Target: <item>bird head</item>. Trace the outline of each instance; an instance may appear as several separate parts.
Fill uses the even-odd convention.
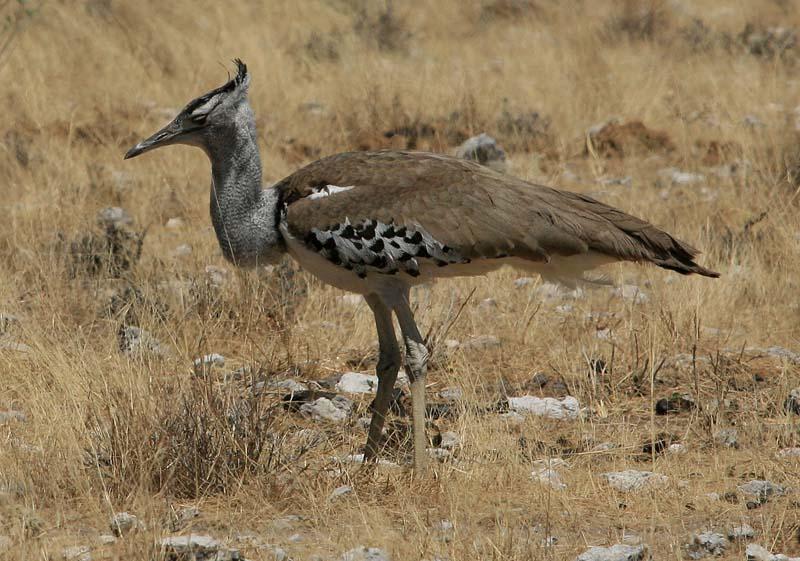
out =
[[[197,146],[206,149],[208,145],[207,140],[213,133],[237,123],[241,106],[249,107],[247,103],[247,91],[250,81],[246,65],[240,59],[235,59],[237,75],[221,86],[189,102],[171,122],[153,135],[137,144],[126,153],[124,158],[129,159],[155,148],[175,144],[183,144]]]

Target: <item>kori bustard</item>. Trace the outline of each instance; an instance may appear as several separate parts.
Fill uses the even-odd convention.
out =
[[[415,471],[423,470],[426,463],[425,413],[425,381],[428,353],[409,304],[410,287],[441,277],[482,275],[506,264],[539,274],[543,279],[573,285],[584,278],[585,271],[620,260],[650,263],[682,274],[719,275],[693,261],[698,251],[651,224],[583,195],[536,185],[473,163],[441,154],[392,150],[340,153],[314,162],[264,189],[254,116],[247,97],[250,78],[245,64],[236,59],[237,75],[225,84],[190,102],[168,125],[124,154],[128,159],[160,146],[183,144],[201,147],[210,159],[212,170],[210,213],[223,255],[236,266],[251,267],[274,262],[286,253],[323,282],[363,296],[373,313],[379,341],[378,384],[364,457],[375,460],[401,359],[392,316],[396,316],[406,348],[405,363],[411,387]]]

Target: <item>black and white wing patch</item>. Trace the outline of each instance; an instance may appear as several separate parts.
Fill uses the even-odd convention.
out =
[[[330,261],[356,273],[359,277],[364,278],[370,272],[393,274],[403,272],[415,277],[420,274],[420,260],[426,260],[438,266],[469,262],[454,249],[437,241],[421,227],[399,226],[392,223],[388,224],[373,220],[367,220],[357,224],[351,224],[347,218],[344,222],[325,229],[314,228],[305,236],[305,243]]]

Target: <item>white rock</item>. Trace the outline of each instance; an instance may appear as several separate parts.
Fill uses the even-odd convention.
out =
[[[460,445],[460,438],[458,434],[454,432],[450,431],[445,432],[441,433],[441,438],[440,447],[446,450],[452,450],[458,448]]]
[[[346,393],[376,393],[378,384],[378,377],[375,375],[371,375],[354,372],[345,372],[341,377],[335,388],[339,391]]]
[[[482,132],[480,135],[470,138],[460,145],[456,151],[456,157],[479,162],[479,163],[500,171],[506,171],[506,153],[497,143],[495,139]]]
[[[168,219],[165,225],[166,229],[178,229],[184,227],[184,221],[180,218],[175,217]]]
[[[460,347],[460,343],[458,340],[452,339],[447,339],[444,341],[444,345],[447,350],[454,350]]]
[[[760,545],[750,543],[746,549],[746,561],[800,561],[800,557],[793,557],[791,558],[782,554],[771,554],[767,549]]]
[[[470,349],[482,349],[495,348],[501,346],[501,342],[499,338],[493,335],[480,335],[471,338],[461,344],[461,348]]]
[[[459,401],[463,399],[463,390],[458,387],[448,387],[441,390],[438,394],[440,398],[448,402],[455,402]]]
[[[529,277],[522,277],[514,280],[514,286],[518,289],[526,287],[535,283],[536,279]]]
[[[298,393],[309,389],[307,385],[292,379],[285,379],[283,380],[274,380],[269,382],[268,386],[277,390],[286,391],[290,393]]]
[[[103,545],[109,545],[113,544],[117,542],[117,538],[113,535],[109,534],[101,534],[98,538],[99,542]]]
[[[644,561],[649,558],[649,554],[647,546],[643,545],[636,545],[616,544],[610,547],[592,547],[577,557],[574,561]]]
[[[772,496],[783,496],[786,492],[785,487],[767,480],[752,480],[737,487],[739,491],[746,495],[759,498],[762,502]]]
[[[73,546],[65,548],[62,553],[63,558],[68,561],[91,561],[92,557],[90,547],[82,545],[78,546]]]
[[[530,414],[538,416],[542,416],[554,419],[575,419],[579,417],[580,413],[580,408],[578,400],[571,396],[567,396],[560,400],[552,397],[546,397],[542,398],[534,396],[527,395],[525,396],[508,398],[509,407],[513,411],[524,414]]]
[[[628,284],[623,285],[613,289],[613,294],[618,298],[631,301],[636,304],[641,304],[646,302],[649,300],[649,296],[636,285]]]
[[[701,174],[689,172],[681,171],[675,168],[667,168],[659,170],[658,174],[669,179],[673,184],[680,185],[688,185],[704,181],[705,180],[705,176]]]
[[[180,244],[174,248],[171,252],[171,256],[176,258],[185,257],[191,255],[193,250],[192,246],[189,244]]]
[[[110,520],[110,527],[112,532],[117,536],[121,536],[135,530],[143,529],[144,527],[143,523],[134,515],[127,512],[118,512],[113,515]]]
[[[721,556],[727,549],[730,543],[724,535],[708,531],[698,534],[692,535],[691,543],[686,544],[687,555],[692,559],[700,559],[707,556]]]
[[[0,423],[17,422],[24,422],[28,419],[24,412],[16,410],[0,410]]]
[[[781,459],[789,459],[796,458],[800,459],[800,447],[793,447],[791,448],[784,448],[777,452],[776,456]]]
[[[363,304],[364,302],[363,296],[359,294],[345,294],[347,295],[340,296],[339,299],[342,303],[348,306],[357,307]]]
[[[749,524],[744,524],[731,528],[728,532],[728,537],[731,541],[752,539],[755,535],[755,530]]]
[[[330,496],[330,499],[340,498],[346,495],[352,494],[353,490],[351,486],[347,485],[343,485],[333,490]]]
[[[100,210],[96,216],[96,219],[99,225],[106,227],[112,226],[113,227],[130,226],[133,222],[133,220],[129,213],[120,207],[107,207]]]
[[[391,561],[391,558],[385,550],[378,548],[368,548],[363,546],[359,546],[346,552],[341,556],[340,561]]]
[[[497,301],[493,298],[486,298],[479,303],[479,307],[487,310],[491,310],[496,309],[498,305]]]
[[[354,463],[363,464],[365,460],[364,453],[356,454],[348,455],[343,457],[337,458],[340,462],[347,463]],[[377,463],[380,465],[391,467],[398,467],[398,464],[395,463],[388,460],[378,458]]]
[[[637,491],[646,488],[659,487],[665,485],[668,480],[667,476],[648,471],[630,470],[626,470],[619,472],[607,472],[600,475],[607,480],[610,486],[620,491],[626,492]]]
[[[214,265],[207,265],[205,268],[205,273],[209,283],[213,287],[217,289],[223,288],[227,282],[229,274],[228,270]]]
[[[200,561],[236,561],[241,559],[238,550],[225,547],[219,541],[208,535],[189,535],[187,536],[171,536],[162,539],[161,546],[168,558],[189,559]]]
[[[7,339],[3,337],[0,341],[0,351],[10,351],[24,353],[29,353],[34,350],[28,345],[24,343]]]
[[[525,423],[525,417],[521,414],[515,411],[511,411],[504,413],[502,413],[498,416],[512,426],[519,426]]]
[[[224,367],[226,360],[224,356],[217,353],[211,353],[195,359],[193,363],[195,368],[210,367],[214,366],[217,367]]]
[[[533,469],[531,473],[531,478],[556,490],[562,490],[568,486],[562,482],[558,468],[565,468],[569,466],[563,459],[557,458],[552,459],[536,460],[533,465]]]
[[[149,332],[136,326],[125,326],[120,335],[120,348],[122,352],[130,356],[142,356],[148,354],[163,357],[168,356],[170,352],[169,348],[165,346],[153,335]]]
[[[687,453],[688,451],[687,447],[683,444],[679,443],[672,443],[668,448],[667,453],[675,455],[682,455]]]
[[[435,448],[429,448],[426,450],[429,456],[430,457],[440,462],[445,462],[453,457],[451,451],[440,447]]]
[[[327,421],[337,423],[342,422],[348,417],[352,403],[348,404],[343,401],[336,401],[340,396],[335,396],[333,400],[323,397],[318,398],[314,402],[303,404],[300,408],[300,413],[305,416],[317,421]]]

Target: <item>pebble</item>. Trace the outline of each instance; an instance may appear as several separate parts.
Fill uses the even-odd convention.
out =
[[[9,340],[5,339],[0,339],[0,351],[4,350],[25,353],[29,353],[34,350],[27,344],[16,341]]]
[[[211,286],[216,289],[222,289],[227,282],[229,274],[228,270],[214,265],[207,265],[204,270],[208,281]]]
[[[149,354],[162,357],[168,356],[170,353],[169,348],[165,346],[153,335],[149,332],[136,326],[126,326],[122,328],[119,337],[119,347],[122,352],[130,356],[141,356]]]
[[[496,140],[485,133],[482,133],[468,139],[458,147],[455,154],[457,158],[475,161],[486,166],[502,172],[506,171],[507,165],[505,151],[498,144]]]
[[[678,443],[670,444],[667,450],[669,454],[678,455],[682,455],[688,453],[688,449],[684,444]]]
[[[718,556],[722,555],[728,547],[729,543],[727,539],[724,535],[708,531],[692,536],[691,542],[685,546],[689,558],[694,559],[700,559],[709,555]]]
[[[340,296],[339,299],[343,304],[354,307],[357,307],[364,303],[363,295],[357,294],[345,294],[347,295]]]
[[[427,452],[430,458],[436,460],[440,462],[445,462],[452,458],[452,454],[451,451],[440,447],[434,448],[428,448]]]
[[[113,515],[110,520],[110,527],[112,532],[117,536],[121,536],[135,530],[143,529],[144,527],[143,523],[134,515],[127,512],[120,512]]]
[[[479,335],[469,339],[460,345],[461,348],[470,349],[484,349],[493,348],[501,346],[501,342],[499,338],[493,335]]]
[[[378,384],[378,377],[375,375],[371,375],[354,372],[345,372],[336,384],[335,389],[342,392],[359,394],[364,393],[376,393]]]
[[[28,419],[24,412],[16,410],[5,410],[0,412],[0,423],[17,422],[24,422]]]
[[[184,221],[180,218],[175,217],[168,219],[165,225],[166,229],[181,229],[184,225]]]
[[[352,494],[353,490],[351,486],[347,485],[343,485],[333,490],[330,496],[330,499],[340,498],[347,495]]]
[[[742,525],[733,527],[728,532],[728,539],[732,541],[743,540],[747,540],[752,539],[755,535],[755,530],[751,526],[747,524]]]
[[[101,534],[98,538],[99,542],[103,545],[110,545],[116,543],[117,539],[114,535],[108,534]]]
[[[781,459],[796,458],[800,458],[800,447],[794,447],[790,448],[784,448],[777,452],[776,456]]]
[[[480,302],[478,306],[483,309],[489,310],[494,309],[498,307],[497,301],[493,298],[486,298]]]
[[[746,552],[746,561],[800,561],[800,557],[793,557],[791,558],[782,554],[773,554],[761,545],[752,543],[747,545]]]
[[[133,219],[127,211],[119,207],[106,207],[99,211],[96,216],[96,220],[99,225],[103,227],[118,227],[129,226],[133,224]]]
[[[446,450],[453,450],[459,447],[461,443],[461,439],[457,433],[451,431],[441,432],[441,438],[440,447]]]
[[[649,296],[636,285],[628,284],[624,284],[624,285],[614,288],[613,293],[615,297],[626,300],[631,301],[636,304],[640,304],[645,303],[649,300]]]
[[[336,396],[331,399],[321,397],[310,403],[303,404],[300,408],[300,413],[305,416],[317,421],[328,421],[336,423],[343,422],[348,416],[352,407],[352,402],[343,396]]]
[[[746,495],[757,498],[761,503],[765,503],[771,496],[783,496],[786,492],[785,487],[767,480],[752,480],[737,487],[739,491]]]
[[[161,540],[161,547],[168,559],[199,561],[238,561],[243,560],[238,550],[225,547],[219,541],[208,535],[190,535],[186,536],[169,536]]]
[[[510,426],[519,426],[525,423],[525,417],[521,414],[515,411],[510,411],[505,413],[500,414],[499,417],[507,422]]]
[[[531,414],[537,416],[541,416],[553,419],[577,419],[580,414],[580,408],[578,400],[574,397],[568,396],[560,400],[552,397],[539,397],[528,395],[525,396],[508,398],[509,407],[512,411],[524,414]]]
[[[610,547],[592,547],[577,557],[574,561],[644,561],[649,558],[649,552],[646,545],[638,545],[616,544]]]
[[[455,402],[459,401],[463,399],[463,392],[461,388],[457,387],[448,387],[443,389],[438,393],[439,397],[445,401],[450,402]]]
[[[217,353],[212,353],[203,356],[194,360],[193,363],[195,369],[202,369],[206,367],[224,367],[226,360],[224,356]]]
[[[191,255],[193,250],[192,246],[189,244],[180,244],[173,249],[170,253],[171,256],[176,258],[185,257]]]
[[[65,548],[62,553],[63,560],[71,561],[91,561],[92,557],[90,547],[81,545],[82,546],[73,546]]]
[[[673,168],[666,168],[658,171],[658,175],[669,179],[673,184],[680,185],[688,185],[704,181],[706,177],[702,174],[683,171]]]
[[[727,428],[717,431],[714,435],[714,440],[720,445],[731,448],[737,449],[739,448],[738,437],[738,430],[731,428]]]
[[[559,458],[552,458],[554,459],[536,460],[533,465],[533,469],[531,473],[531,478],[535,481],[548,485],[555,490],[563,490],[568,486],[562,482],[558,468],[569,468],[567,462]]]
[[[341,556],[340,561],[391,561],[391,558],[385,550],[378,548],[358,546],[346,552]]]
[[[515,288],[519,289],[534,284],[536,281],[536,279],[529,277],[522,277],[515,280],[514,283]]]
[[[286,379],[284,380],[272,380],[267,385],[271,388],[292,393],[298,393],[309,389],[307,385],[292,379]],[[252,386],[255,392],[258,386],[264,387],[264,382],[258,382]]]
[[[440,542],[447,543],[451,542],[454,536],[454,524],[449,520],[443,519],[434,528],[439,534],[438,538]]]
[[[627,492],[638,491],[647,487],[657,487],[665,485],[668,480],[667,476],[648,471],[630,470],[624,470],[626,471],[601,473],[601,477],[605,478],[610,486],[620,491]]]

